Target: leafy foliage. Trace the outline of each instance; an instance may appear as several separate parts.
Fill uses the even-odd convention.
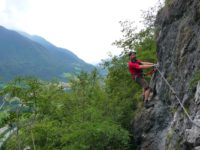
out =
[[[4,88],[3,92],[10,93],[11,97],[18,97],[21,104],[29,106],[31,111],[27,113],[16,111],[14,118],[12,121],[17,127],[17,133],[12,135],[12,136],[5,146],[6,149],[19,149],[23,147],[29,146],[33,149],[58,149],[91,149],[95,148],[100,149],[128,149],[129,137],[128,131],[122,127],[119,122],[118,124],[107,111],[111,109],[104,103],[109,99],[100,81],[101,79],[95,69],[91,74],[82,73],[75,79],[71,81],[72,89],[70,93],[65,92],[62,87],[59,86],[59,83],[46,83],[31,79],[18,79],[11,83],[6,87]]]

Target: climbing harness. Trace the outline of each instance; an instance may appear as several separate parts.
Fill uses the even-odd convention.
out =
[[[132,76],[132,77],[136,78],[138,76],[152,76],[156,71],[155,67],[154,69],[151,70],[151,71],[144,73],[143,72],[135,74],[131,74]]]
[[[163,75],[159,69],[158,68],[157,66],[156,69],[158,71],[162,78],[169,87],[173,94],[174,94],[180,105],[184,111],[189,120],[195,125],[200,128],[200,125],[196,122],[193,120],[192,120],[191,116],[190,116],[185,108],[181,102],[181,100],[180,100],[172,86],[171,86],[167,80]]]
[[[156,72],[156,71],[155,67],[154,69],[146,73],[144,73],[144,76],[150,76]]]

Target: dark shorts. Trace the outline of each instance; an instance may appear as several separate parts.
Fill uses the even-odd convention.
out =
[[[148,82],[142,77],[136,77],[135,80],[136,83],[139,84],[142,88],[147,89],[149,88]]]

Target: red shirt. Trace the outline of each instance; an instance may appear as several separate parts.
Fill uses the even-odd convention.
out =
[[[132,76],[132,78],[138,77],[142,76],[142,69],[140,69],[140,67],[141,61],[139,60],[137,60],[133,62],[129,61],[128,63],[129,71]]]

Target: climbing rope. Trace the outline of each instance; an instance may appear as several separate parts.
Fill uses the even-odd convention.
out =
[[[180,100],[172,86],[171,86],[167,80],[163,75],[159,69],[157,68],[159,67],[156,67],[157,71],[158,71],[162,78],[169,87],[173,94],[174,94],[180,105],[184,111],[189,120],[195,125],[200,128],[200,125],[196,122],[192,120],[191,116],[190,116],[185,108],[181,102],[181,100]]]
[[[2,109],[5,103],[4,99],[3,98],[3,102],[1,106],[0,107],[0,111]]]

